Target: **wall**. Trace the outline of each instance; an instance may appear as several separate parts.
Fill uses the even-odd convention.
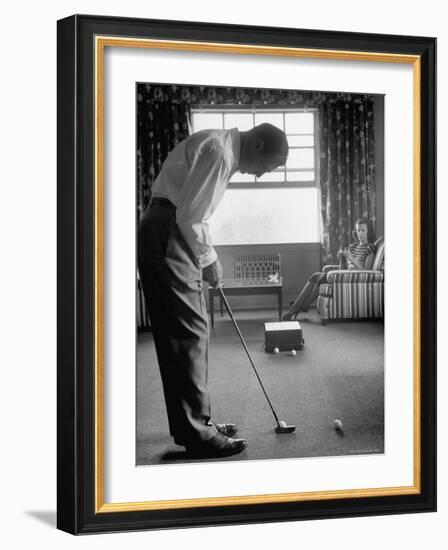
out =
[[[286,547],[322,550],[442,549],[446,547],[446,528],[448,520],[448,441],[446,437],[448,418],[448,399],[439,399],[439,513],[279,523],[92,536],[75,538],[54,529],[56,453],[55,445],[56,267],[55,179],[56,123],[55,95],[56,87],[56,19],[75,13],[186,20],[362,32],[439,36],[439,118],[444,124],[439,124],[439,203],[443,209],[448,203],[448,165],[443,161],[448,149],[448,102],[448,37],[444,4],[436,0],[397,2],[378,0],[373,4],[350,0],[321,0],[318,5],[277,0],[275,4],[249,0],[228,0],[224,3],[214,3],[207,0],[153,2],[106,0],[59,2],[36,2],[17,0],[5,4],[2,13],[4,23],[0,37],[2,55],[2,85],[0,89],[1,137],[2,143],[0,221],[2,268],[0,275],[2,395],[0,402],[0,416],[2,420],[1,489],[2,546],[9,549],[24,548],[113,550],[128,547],[133,549],[196,550],[200,548],[217,550],[253,547],[262,550]],[[444,313],[448,307],[448,285],[439,285],[439,308],[439,384],[443,397],[448,384],[448,349],[443,343],[448,326]],[[446,245],[448,237],[447,224],[439,223],[440,245],[439,276],[448,272]],[[298,426],[300,438],[308,436]]]
[[[234,278],[234,260],[237,255],[256,254],[281,254],[281,275],[283,279],[283,302],[285,306],[296,297],[306,282],[310,274],[320,269],[320,243],[307,243],[305,244],[293,244],[222,246],[217,246],[216,250],[223,266],[224,278]],[[238,309],[276,307],[277,302],[275,296],[242,296],[235,299],[229,298],[230,305]]]

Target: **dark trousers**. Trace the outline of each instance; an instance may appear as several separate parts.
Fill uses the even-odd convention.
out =
[[[216,429],[211,422],[210,402],[207,387],[208,363],[208,319],[202,286],[202,271],[181,234],[175,220],[175,207],[169,203],[160,204],[156,201],[145,213],[138,230],[138,264],[141,281],[148,307],[162,381],[169,423],[170,432],[177,444],[192,443],[206,440],[216,435]]]

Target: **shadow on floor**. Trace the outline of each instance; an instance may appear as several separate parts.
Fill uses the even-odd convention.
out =
[[[56,511],[52,510],[28,510],[24,512],[30,516],[43,523],[53,528],[56,528]]]

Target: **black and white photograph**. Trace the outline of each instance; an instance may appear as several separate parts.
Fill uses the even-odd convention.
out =
[[[136,313],[136,466],[166,465],[202,461],[240,461],[381,454],[385,453],[384,378],[385,243],[384,164],[384,95],[329,91],[252,88],[141,82],[136,83],[136,218],[137,222]]]

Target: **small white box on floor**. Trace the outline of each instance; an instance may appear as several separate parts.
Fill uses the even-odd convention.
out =
[[[303,333],[299,321],[287,321],[283,322],[271,322],[265,323],[265,352],[271,352],[276,348],[281,351],[302,350],[304,345]]]

